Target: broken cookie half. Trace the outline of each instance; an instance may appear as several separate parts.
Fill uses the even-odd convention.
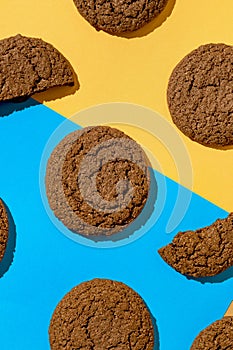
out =
[[[185,275],[192,277],[208,277],[216,275],[222,272],[233,265],[233,213],[230,213],[228,217],[224,219],[219,219],[209,226],[193,231],[179,232],[174,238],[172,242],[158,251],[163,260],[177,271]]]
[[[41,39],[26,37],[19,34],[18,35],[8,38],[0,40],[0,101],[6,101],[14,99],[19,99],[29,97],[35,93],[41,92],[53,87],[66,86],[74,86],[74,73],[70,64],[62,54],[50,44]]]

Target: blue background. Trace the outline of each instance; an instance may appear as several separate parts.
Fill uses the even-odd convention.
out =
[[[13,262],[9,269],[0,279],[0,318],[1,350],[45,350],[49,349],[48,328],[51,315],[56,305],[66,292],[79,283],[97,277],[108,278],[124,282],[137,291],[144,299],[157,323],[160,341],[160,350],[188,350],[198,332],[212,322],[222,317],[233,298],[233,270],[231,269],[213,279],[198,281],[187,278],[179,274],[165,264],[158,254],[157,249],[171,241],[173,236],[180,230],[195,229],[209,224],[219,217],[225,217],[228,213],[193,193],[188,211],[177,229],[170,234],[166,234],[166,226],[175,202],[179,185],[166,178],[167,193],[165,206],[161,215],[152,228],[139,239],[125,246],[107,249],[94,248],[81,245],[67,238],[55,227],[47,214],[42,201],[39,184],[39,171],[42,154],[45,146],[53,131],[63,122],[64,118],[44,106],[30,100],[18,105],[0,104],[0,115],[10,115],[0,118],[0,158],[1,162],[0,181],[0,196],[8,206],[16,226],[16,245]],[[23,110],[12,113],[16,107]],[[188,190],[183,189],[184,197]],[[155,172],[155,177],[162,176]],[[3,267],[0,262],[0,273]]]

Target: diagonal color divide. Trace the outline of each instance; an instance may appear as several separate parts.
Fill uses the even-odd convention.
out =
[[[224,316],[233,316],[233,301],[232,301]]]
[[[0,312],[1,350],[23,350],[27,349],[40,350],[49,350],[47,331],[51,315],[58,301],[74,286],[84,281],[97,277],[109,278],[124,282],[133,288],[143,297],[156,321],[158,327],[160,343],[160,350],[174,350],[174,339],[176,339],[176,348],[180,350],[189,349],[196,335],[209,324],[222,317],[223,310],[226,310],[232,300],[233,281],[231,268],[223,275],[216,276],[215,280],[195,281],[179,274],[164,263],[157,252],[160,247],[169,243],[177,232],[207,226],[219,217],[223,218],[227,216],[227,212],[185,188],[181,189],[190,200],[188,208],[177,228],[168,235],[165,230],[176,201],[180,185],[158,172],[154,171],[160,187],[166,184],[166,195],[160,215],[145,234],[130,244],[113,249],[97,249],[79,244],[65,237],[49,219],[42,202],[39,186],[39,167],[44,149],[53,132],[66,123],[66,133],[76,130],[78,126],[45,106],[38,104],[0,119],[1,136],[0,140],[1,158],[3,166],[0,175],[0,195],[6,201],[14,219],[17,231],[16,248],[13,263],[0,281]],[[63,138],[63,132],[56,136]],[[35,328],[35,317],[37,324]]]

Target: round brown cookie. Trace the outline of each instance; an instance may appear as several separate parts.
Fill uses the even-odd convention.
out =
[[[193,231],[179,232],[174,238],[172,242],[163,248],[159,249],[159,253],[164,260],[166,262],[177,271],[183,274],[194,277],[204,277],[217,275],[233,265],[233,212],[225,219],[219,219],[209,226]]]
[[[1,199],[0,200],[0,263],[3,258],[6,248],[8,239],[9,227],[7,212],[5,207]]]
[[[168,0],[130,0],[128,1],[124,0],[120,1],[110,0],[74,0],[75,5],[82,16],[94,27],[98,30],[102,30],[111,34],[120,34],[134,31],[142,27],[160,14],[165,7]]]
[[[233,144],[233,72],[232,68],[233,62],[233,47],[222,44],[208,44],[199,47],[186,56],[174,69],[169,80],[167,95],[168,104],[172,118],[177,127],[187,136],[193,140],[206,146],[215,147],[221,147]]]
[[[74,85],[74,78],[73,71],[70,64],[61,53],[50,44],[40,39],[16,35],[16,36],[0,40],[0,101],[4,101],[14,99],[18,99],[24,97],[28,97],[35,93],[44,91],[55,86]]]
[[[224,317],[224,318],[215,322],[208,327],[199,334],[194,341],[191,347],[191,350],[229,350],[233,349],[233,317]]]
[[[57,218],[72,231],[86,236],[111,235],[122,230],[135,220],[142,210],[147,200],[150,185],[149,162],[143,150],[136,142],[119,130],[105,126],[97,126],[82,129],[74,132],[65,137],[57,146],[52,153],[47,164],[46,177],[46,190],[49,203]]]
[[[90,281],[82,283],[71,290],[58,304],[54,312],[50,323],[49,332],[51,350],[81,349],[92,350],[92,349],[99,350],[115,349],[120,350],[154,350],[154,331],[150,313],[141,297],[133,290],[123,283],[105,279],[95,279]]]

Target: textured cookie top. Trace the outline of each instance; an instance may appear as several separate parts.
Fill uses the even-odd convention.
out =
[[[88,350],[108,350],[112,349],[123,350],[154,350],[154,332],[150,314],[145,304],[139,295],[125,284],[109,280],[101,279],[94,279],[83,283],[74,288],[60,301],[55,310],[50,323],[49,331],[51,350],[85,349]]]
[[[167,95],[168,104],[173,121],[182,132],[193,140],[207,146],[214,147],[232,145],[233,139],[233,47],[222,44],[207,44],[200,47],[190,53],[176,66],[171,75],[168,86]]]
[[[8,218],[6,210],[4,205],[1,199],[0,200],[0,263],[4,255],[6,248],[8,239],[9,227]]]
[[[150,179],[148,166],[149,162],[143,150],[136,142],[119,130],[105,126],[97,126],[75,131],[63,139],[54,150],[48,162],[46,174],[46,187],[49,203],[56,216],[72,231],[85,235],[109,235],[120,231],[133,221],[141,212],[146,202],[148,196]]]
[[[164,8],[168,0],[123,0],[119,1],[115,0],[74,0],[75,5],[82,16],[94,27],[98,30],[102,30],[111,34],[120,34],[126,32],[131,32],[137,30],[156,17]]]
[[[43,91],[56,86],[69,85],[74,85],[74,79],[72,69],[69,63],[59,51],[50,44],[45,42],[41,39],[25,37],[17,34],[16,36],[4,39],[0,41],[0,101],[8,100],[23,97],[28,97],[35,93]]]
[[[210,226],[193,231],[179,232],[173,239],[172,243],[160,249],[159,253],[164,260],[177,271],[188,276],[198,277],[213,276],[222,272],[233,265],[233,212],[225,219],[219,219]]]
[[[215,322],[208,327],[200,333],[194,341],[192,345],[191,350],[229,350],[233,349],[233,317],[225,317],[220,320]]]

